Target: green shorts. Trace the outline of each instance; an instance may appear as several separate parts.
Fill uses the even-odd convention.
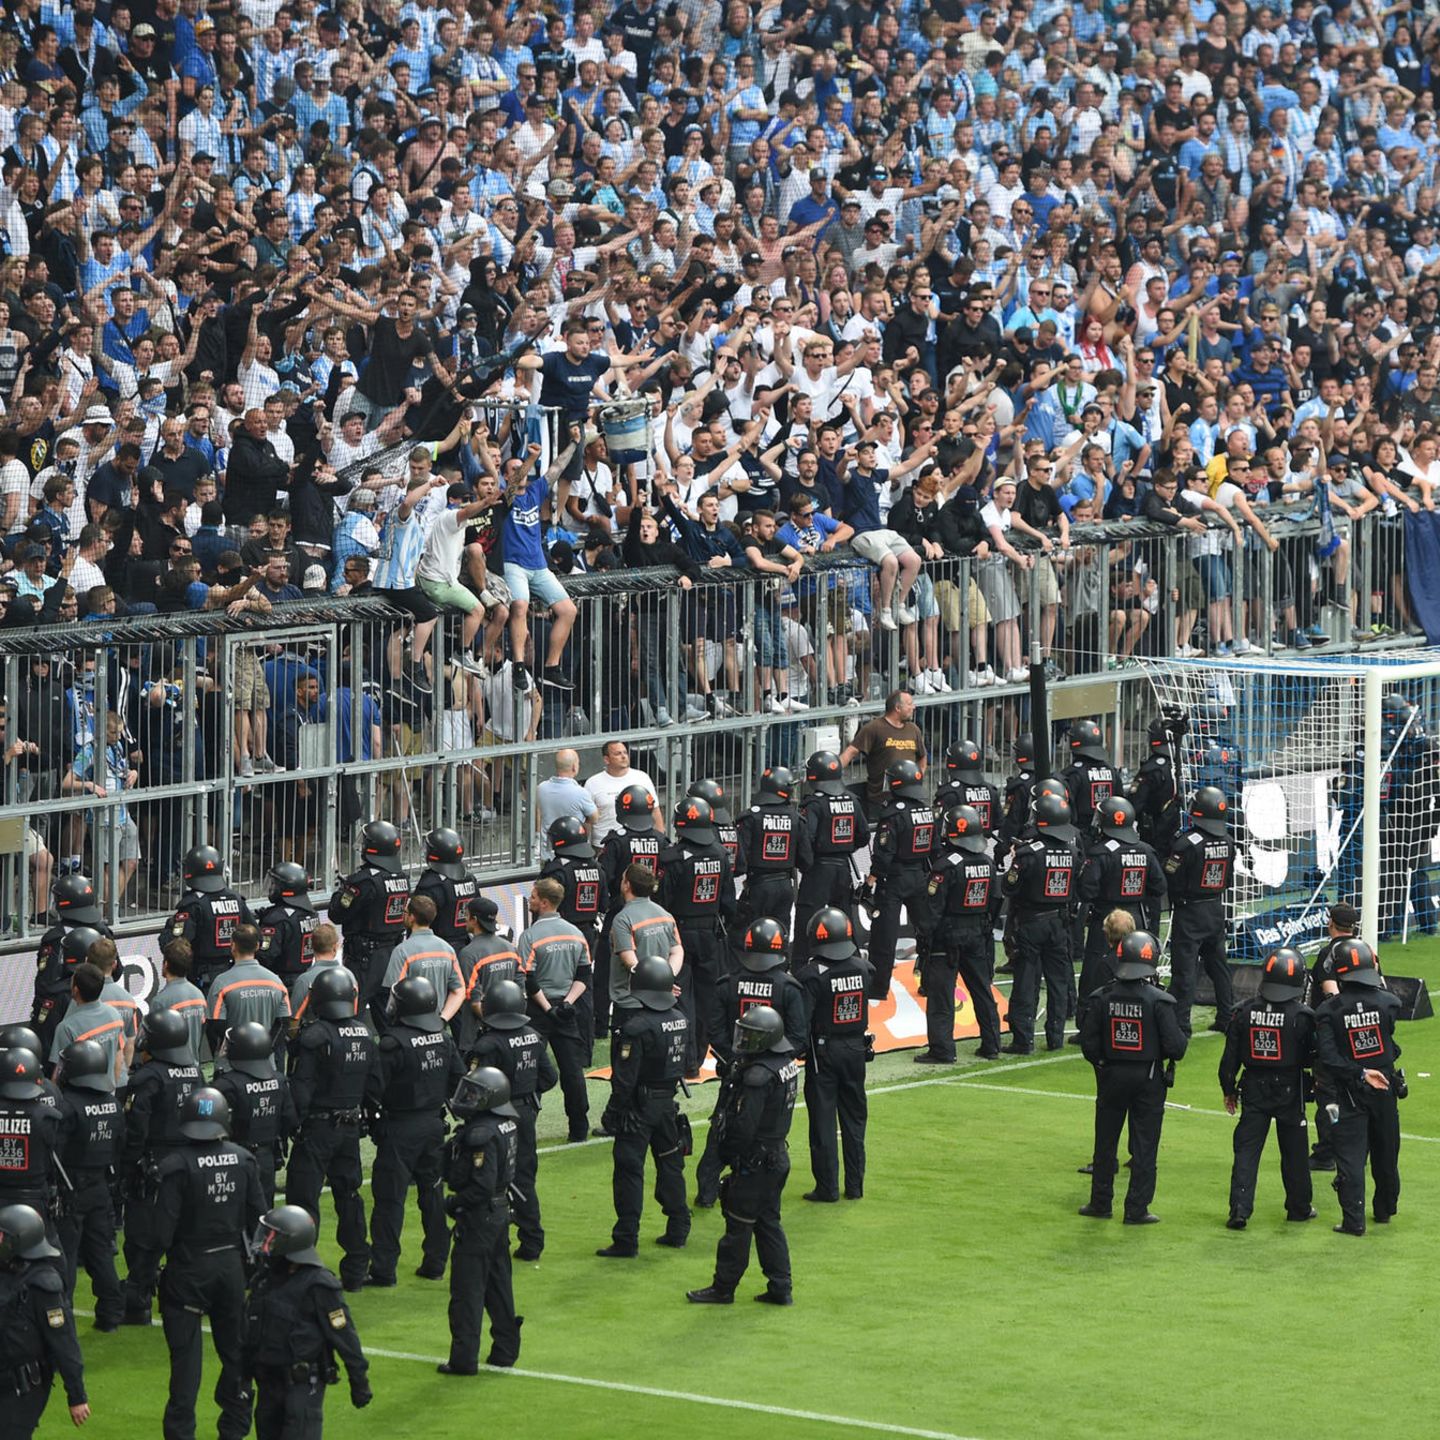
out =
[[[436,606],[461,611],[468,615],[481,608],[481,601],[475,593],[458,583],[434,580],[417,576],[417,584],[426,597]]]

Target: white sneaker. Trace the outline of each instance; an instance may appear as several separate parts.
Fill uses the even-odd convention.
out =
[[[933,693],[952,693],[952,687],[942,669],[936,668],[927,672],[932,687]]]
[[[968,670],[966,676],[966,689],[972,689],[981,688],[982,684],[979,673],[974,670]]]
[[[1028,680],[1029,676],[1029,672],[1026,667],[1022,666],[1012,668],[1006,672],[1006,683],[1022,683]]]
[[[982,688],[992,686],[998,683],[998,678],[992,667],[986,663],[977,672],[976,684]]]
[[[1176,655],[1181,658],[1199,658],[1203,653],[1202,649],[1186,644],[1177,647],[1176,651]]]
[[[696,704],[692,701],[687,702],[685,718],[687,722],[698,722],[709,719],[709,712],[704,706]]]
[[[776,697],[772,696],[764,708],[770,713],[780,715],[788,714],[786,705]]]
[[[655,715],[655,720],[658,727],[666,728],[672,725],[673,721],[669,711],[665,707],[661,706],[656,708]]]
[[[1242,655],[1250,653],[1253,647],[1251,642],[1246,638],[1241,637],[1235,640],[1233,644],[1233,653],[1237,655]]]
[[[897,623],[895,617],[889,610],[879,612],[878,618],[878,622],[881,628],[887,631],[893,632],[897,630]]]
[[[925,671],[921,671],[909,679],[908,688],[912,694],[918,696],[929,695],[932,691],[932,686]]]
[[[917,611],[912,607],[902,604],[896,606],[896,616],[900,624],[907,625],[916,623],[918,616]]]
[[[790,713],[807,712],[810,708],[809,704],[791,695],[787,701],[787,707]]]
[[[242,758],[237,772],[240,777],[252,777],[255,773],[255,766],[252,758],[248,754]]]

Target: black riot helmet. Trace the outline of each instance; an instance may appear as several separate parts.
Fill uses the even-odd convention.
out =
[[[687,796],[678,803],[674,811],[673,822],[677,833],[699,843],[709,843],[715,841],[714,814],[711,804],[701,796]]]
[[[646,1008],[655,1011],[666,1011],[675,1007],[678,998],[674,995],[675,977],[668,962],[661,956],[648,956],[639,960],[630,980],[630,995]]]
[[[358,993],[355,977],[344,967],[326,965],[315,977],[311,984],[307,998],[319,1018],[338,1020],[353,1018],[357,1011]]]
[[[962,739],[951,744],[945,752],[944,761],[946,771],[949,776],[980,775],[983,771],[983,753],[979,745],[971,739]]]
[[[656,799],[646,784],[635,783],[625,787],[616,798],[615,811],[618,822],[625,830],[642,831],[654,830],[653,809]]]
[[[104,938],[98,930],[88,926],[76,926],[63,936],[61,942],[62,957],[66,966],[74,967],[86,961],[91,946]]]
[[[837,793],[845,788],[843,780],[843,767],[837,754],[829,750],[821,750],[811,754],[807,760],[805,778],[808,786],[826,793]]]
[[[584,824],[578,817],[572,815],[560,816],[549,825],[547,835],[555,854],[582,858],[593,858],[595,853]]]
[[[40,1260],[57,1258],[62,1253],[49,1243],[46,1234],[46,1225],[39,1212],[29,1205],[18,1204],[0,1207],[0,1263],[9,1266],[20,1260]]]
[[[1196,791],[1190,801],[1189,812],[1193,827],[1202,833],[1218,838],[1226,836],[1228,825],[1228,803],[1223,792],[1216,786],[1204,786]]]
[[[759,803],[788,803],[792,798],[796,787],[790,768],[783,766],[774,766],[766,769],[762,774],[759,785]]]
[[[1112,795],[1100,803],[1095,813],[1095,826],[1102,834],[1123,841],[1135,841],[1138,837],[1135,829],[1136,817],[1134,806],[1125,797]]]
[[[428,978],[422,975],[411,975],[397,982],[392,988],[390,996],[390,1009],[394,1020],[426,1033],[437,1033],[445,1023],[440,1016],[436,988]]]
[[[268,874],[269,886],[268,897],[274,905],[286,900],[297,899],[308,902],[310,879],[304,867],[294,861],[281,861],[273,865]]]
[[[363,826],[360,836],[360,847],[362,864],[389,874],[399,874],[402,868],[400,859],[401,839],[398,829],[391,822],[380,820],[371,820]]]
[[[913,760],[901,760],[890,765],[885,772],[885,784],[889,795],[920,800],[926,800],[920,768]]]
[[[39,1056],[36,1052],[21,1048],[13,1048],[0,1052],[0,1097],[17,1100],[34,1099],[40,1094],[43,1070]]]
[[[285,1259],[294,1265],[320,1267],[324,1262],[316,1249],[317,1227],[315,1220],[303,1207],[296,1205],[283,1205],[271,1209],[260,1219],[251,1252],[258,1259]]]
[[[784,929],[780,922],[770,917],[757,917],[746,927],[741,940],[741,962],[745,969],[752,972],[765,972],[784,966],[786,959],[786,937]]]
[[[1148,979],[1155,976],[1160,950],[1159,943],[1153,935],[1143,930],[1136,930],[1122,940],[1117,947],[1116,979],[1123,980]]]
[[[1263,999],[1279,1002],[1296,998],[1302,993],[1305,977],[1305,967],[1303,957],[1294,948],[1286,946],[1278,949],[1267,957],[1264,964],[1259,993]]]
[[[493,1066],[478,1066],[462,1076],[447,1104],[452,1115],[458,1120],[465,1122],[480,1114],[488,1112],[514,1117],[517,1113],[510,1101],[511,1089],[509,1080],[503,1071]]]
[[[1086,718],[1073,721],[1069,733],[1071,755],[1104,763],[1108,761],[1104,746],[1104,738],[1100,725],[1093,720]]]
[[[45,1051],[37,1034],[30,1026],[18,1023],[0,1027],[0,1050],[19,1048],[27,1049],[38,1055],[43,1055]]]
[[[716,812],[726,805],[724,788],[716,781],[709,778],[700,778],[691,782],[686,791],[687,796],[702,799]]]
[[[73,1041],[61,1053],[55,1075],[56,1083],[104,1093],[112,1092],[114,1088],[113,1062],[99,1043],[91,1040]]]
[[[848,959],[856,953],[853,922],[843,909],[829,905],[816,912],[807,925],[806,935],[810,954],[829,959]]]
[[[1337,942],[1330,954],[1332,974],[1335,980],[1342,984],[1357,984],[1375,988],[1383,988],[1383,980],[1378,970],[1376,958],[1373,950],[1363,939],[1347,938]],[[0,1094],[5,1089],[0,1085]]]
[[[524,1027],[528,1022],[525,994],[520,984],[513,980],[503,979],[493,982],[481,991],[481,1019],[488,1028],[501,1031],[517,1030]]]
[[[459,881],[468,878],[463,861],[464,845],[459,835],[453,828],[443,827],[432,830],[426,837],[426,861],[429,868],[447,879]]]
[[[146,1016],[137,1047],[157,1060],[176,1065],[195,1065],[197,1060],[191,1046],[189,1027],[184,1017],[177,1011],[170,1009],[152,1010]]]
[[[782,1017],[772,1005],[751,1005],[737,1020],[734,1031],[733,1047],[737,1054],[750,1056],[768,1052],[789,1054],[794,1048],[786,1037]]]
[[[228,1102],[220,1091],[210,1086],[200,1086],[191,1091],[182,1103],[179,1126],[180,1132],[187,1139],[198,1141],[225,1140],[230,1135],[231,1119]]]
[[[224,1054],[231,1067],[239,1073],[258,1079],[270,1079],[276,1072],[271,1035],[265,1026],[254,1020],[233,1027],[227,1031],[224,1043]]]
[[[99,925],[103,920],[92,880],[80,873],[73,873],[56,879],[51,890],[51,909],[61,923],[69,925]]]
[[[984,853],[986,846],[986,834],[978,811],[972,806],[963,804],[950,807],[945,814],[944,839],[947,845],[972,853]]]
[[[1015,764],[1020,771],[1028,772],[1033,770],[1035,763],[1035,748],[1033,736],[1027,732],[1017,735],[1012,747]]]
[[[1036,794],[1032,811],[1033,822],[1037,830],[1053,832],[1071,826],[1071,813],[1068,800],[1047,791],[1042,791]]]
[[[1171,746],[1171,732],[1164,719],[1157,716],[1148,723],[1147,732],[1149,748],[1152,754],[1162,753]]]
[[[218,849],[209,845],[201,845],[192,848],[186,853],[183,863],[183,875],[185,884],[188,889],[204,894],[218,894],[226,888],[223,860]]]

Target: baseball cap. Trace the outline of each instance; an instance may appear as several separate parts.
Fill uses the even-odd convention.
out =
[[[872,182],[877,181],[887,181],[891,178],[888,169],[881,167],[876,167],[871,172],[870,179]]]
[[[745,254],[742,259],[742,264],[748,265],[751,264],[757,264],[762,262],[762,256],[757,252],[752,251]]]
[[[1033,343],[1034,337],[1034,332],[1029,326],[1021,326],[1015,330],[1013,337],[1017,342],[1025,344]]]
[[[824,168],[819,166],[810,168],[809,175],[810,182],[821,181],[826,181],[828,178],[827,173]]]
[[[157,33],[154,27],[147,23],[142,23],[133,27],[131,31],[131,39],[135,40],[148,38],[155,39]]]
[[[1360,923],[1361,917],[1359,910],[1354,906],[1345,902],[1338,902],[1329,906],[1329,918],[1337,926],[1348,929],[1353,929]]]

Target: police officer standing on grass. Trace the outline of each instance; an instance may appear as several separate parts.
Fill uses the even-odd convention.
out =
[[[739,929],[761,916],[777,920],[787,936],[790,932],[795,898],[795,874],[798,861],[799,810],[793,798],[797,789],[789,768],[776,766],[765,769],[760,781],[757,801],[738,820],[740,853],[746,857],[745,888],[739,902]]]
[[[865,1141],[868,1107],[865,1091],[865,1066],[873,1056],[872,1038],[867,1034],[869,965],[855,947],[853,928],[844,912],[828,908],[812,918],[808,939],[810,958],[796,975],[805,994],[809,1030],[804,1084],[814,1187],[803,1199],[832,1204],[840,1196],[840,1159],[836,1144],[837,1118],[844,1161],[844,1198],[856,1201],[863,1197],[866,1160]]]
[[[1017,736],[1012,747],[1016,772],[1006,783],[1002,802],[1003,816],[997,829],[996,860],[1002,863],[1011,855],[1023,832],[1031,823],[1030,809],[1035,778],[1035,766],[1033,737],[1026,732]]]
[[[701,778],[692,782],[687,789],[686,797],[702,799],[710,806],[713,826],[716,837],[730,864],[733,880],[747,873],[747,857],[740,842],[738,825],[731,814],[723,787],[713,779]]]
[[[1305,1072],[1314,1061],[1315,1013],[1300,1000],[1305,977],[1304,959],[1293,949],[1284,946],[1266,958],[1258,997],[1237,1007],[1227,1032],[1218,1075],[1227,1113],[1233,1114],[1244,1103],[1233,1137],[1234,1152],[1227,1228],[1244,1229],[1253,1210],[1258,1167],[1272,1119],[1275,1123],[1288,1220],[1300,1222],[1315,1218],[1306,1143]]]
[[[1068,735],[1072,761],[1062,777],[1067,788],[1073,823],[1082,836],[1091,833],[1095,816],[1103,802],[1122,789],[1119,771],[1110,763],[1101,728],[1092,718],[1073,721]]]
[[[1167,855],[1179,832],[1181,816],[1181,793],[1176,738],[1184,733],[1186,722],[1179,718],[1169,720],[1157,717],[1148,726],[1148,754],[1142,762],[1127,794],[1136,811],[1138,835],[1159,853]]]
[[[184,857],[183,870],[185,889],[175,914],[167,920],[160,933],[159,942],[162,948],[172,940],[182,938],[190,943],[194,960],[194,983],[206,991],[212,979],[230,963],[233,931],[241,924],[254,926],[256,921],[247,901],[226,884],[223,861],[218,850],[209,844],[191,848]]]
[[[450,828],[437,828],[426,836],[426,868],[414,884],[414,895],[428,897],[436,906],[435,932],[458,952],[467,942],[467,905],[479,892],[479,882],[467,869],[464,862],[464,846],[458,833]]]
[[[927,885],[933,928],[919,981],[926,1012],[927,1049],[914,1057],[916,1064],[952,1065],[956,1062],[955,1025],[955,996],[957,976],[962,980],[973,1005],[980,1031],[979,1059],[997,1059],[1000,1054],[1000,1022],[992,988],[994,972],[994,925],[1001,901],[1000,885],[980,812],[972,805],[955,804],[944,815],[944,851],[933,868]]]
[[[150,1325],[152,1301],[162,1249],[156,1206],[161,1164],[181,1144],[180,1119],[186,1098],[203,1080],[190,1045],[188,1028],[182,1016],[173,1010],[148,1014],[137,1045],[141,1062],[131,1075],[125,1102],[125,1137],[121,1163],[123,1192],[127,1200],[124,1245],[127,1273],[124,1288],[124,1325]]]
[[[91,1415],[84,1380],[83,1362],[70,1303],[55,1264],[60,1252],[47,1240],[45,1223],[34,1206],[9,1204],[0,1208],[0,1341],[4,1347],[0,1365],[0,1384],[5,1392],[5,1435],[27,1440],[34,1434],[47,1406],[56,1372],[62,1377],[72,1424],[83,1426]]]
[[[1009,927],[1014,943],[1014,976],[1007,1022],[1011,1038],[1002,1053],[1025,1055],[1032,1053],[1042,974],[1046,989],[1045,1038],[1050,1051],[1063,1047],[1068,991],[1073,975],[1069,944],[1069,910],[1078,891],[1079,855],[1071,834],[1068,803],[1052,794],[1042,794],[1034,801],[1032,819],[1035,836],[1018,840],[1012,863],[1004,878],[1003,889],[1010,902]]]
[[[1169,943],[1172,973],[1170,989],[1177,1001],[1179,1022],[1187,1038],[1191,1032],[1191,1015],[1200,964],[1212,981],[1216,999],[1216,1019],[1211,1029],[1225,1030],[1233,1008],[1233,987],[1226,955],[1226,897],[1233,881],[1236,848],[1228,833],[1229,802],[1217,787],[1205,786],[1196,791],[1189,802],[1191,829],[1177,837],[1164,864],[1172,915]]]
[[[610,902],[608,884],[583,823],[575,816],[562,816],[553,822],[547,831],[554,853],[542,868],[540,875],[557,879],[565,889],[558,913],[583,934],[592,960],[598,947],[601,924]],[[581,1002],[579,1018],[582,1034],[587,1040],[594,1036],[594,998],[592,985]],[[591,1047],[587,1047],[587,1064]]]
[[[935,793],[932,809],[941,817],[956,805],[968,805],[976,811],[982,836],[989,838],[996,835],[1003,811],[1000,791],[984,779],[982,750],[974,740],[963,739],[950,745],[944,754],[944,778]]]
[[[451,1192],[445,1207],[454,1221],[449,1314],[451,1341],[448,1359],[436,1367],[442,1375],[477,1375],[482,1312],[489,1316],[491,1348],[485,1362],[489,1366],[513,1367],[519,1355],[522,1318],[515,1314],[509,1241],[509,1190],[514,1181],[519,1129],[504,1073],[484,1065],[468,1072],[459,1082],[447,1106],[460,1125],[446,1149],[445,1178]]]
[[[57,1071],[59,1077],[60,1159],[69,1182],[63,1181],[56,1224],[60,1244],[66,1258],[66,1293],[72,1296],[79,1265],[84,1264],[95,1296],[95,1329],[107,1333],[118,1329],[125,1308],[114,1260],[116,1232],[109,1173],[119,1158],[123,1133],[122,1114],[114,1093],[112,1073],[104,1049],[93,1041],[78,1041],[65,1047]]]
[[[918,764],[905,759],[889,766],[885,772],[886,798],[876,819],[867,884],[874,915],[870,938],[870,1000],[883,1001],[888,997],[899,935],[901,909],[905,909],[917,940],[930,932],[927,886],[932,855],[936,852],[936,816],[926,793]]]
[[[794,916],[793,953],[797,967],[807,957],[806,938],[811,918],[820,910],[832,906],[843,910],[853,918],[857,877],[853,855],[870,844],[869,824],[855,794],[845,785],[840,757],[832,751],[814,751],[806,763],[806,793],[801,803],[798,848],[800,880]]]
[[[258,1440],[287,1440],[288,1436],[320,1438],[326,1386],[338,1380],[337,1356],[346,1368],[352,1406],[363,1409],[373,1399],[365,1356],[338,1278],[325,1266],[316,1249],[317,1226],[313,1218],[298,1206],[286,1206],[270,1209],[261,1219],[253,1247],[255,1269],[246,1312],[245,1364],[247,1376],[255,1381],[255,1426]]]
[[[795,1106],[799,1069],[780,1014],[769,1005],[752,1006],[736,1023],[733,1045],[736,1074],[725,1111],[723,1157],[731,1172],[721,1183],[720,1198],[727,1229],[717,1244],[715,1271],[710,1286],[687,1292],[687,1300],[699,1304],[732,1304],[735,1291],[749,1264],[752,1237],[768,1284],[756,1300],[782,1306],[793,1303],[789,1249],[781,1221],[781,1197],[789,1171],[787,1138]]]
[[[198,1087],[185,1098],[180,1120],[181,1144],[162,1161],[157,1208],[159,1240],[167,1258],[160,1285],[161,1316],[171,1361],[169,1392],[162,1429],[167,1440],[188,1440],[195,1435],[195,1405],[202,1377],[202,1316],[207,1316],[221,1371],[213,1393],[220,1411],[219,1440],[243,1440],[251,1427],[252,1395],[244,1361],[245,1249],[265,1208],[254,1156],[228,1139],[229,1117],[225,1098],[211,1087]]]
[[[621,893],[621,879],[632,864],[642,866],[654,876],[658,873],[658,857],[666,842],[662,833],[655,828],[653,814],[655,799],[647,784],[636,784],[625,787],[615,799],[615,813],[620,828],[606,836],[599,851],[598,860],[609,898],[608,907],[594,954],[594,1034],[597,1039],[609,1032],[613,955],[612,926],[627,898]]]
[[[1365,1178],[1367,1159],[1374,1182],[1372,1214],[1376,1224],[1388,1224],[1398,1208],[1400,1131],[1397,1102],[1407,1094],[1404,1072],[1396,1067],[1401,1053],[1393,1030],[1402,1008],[1398,998],[1385,989],[1372,948],[1361,939],[1339,941],[1331,955],[1333,973],[1340,991],[1323,1002],[1316,1013],[1316,1054],[1338,1108],[1331,1132],[1338,1172],[1336,1184],[1343,1220],[1333,1228],[1338,1234],[1365,1234]]]
[[[369,1131],[377,1146],[372,1172],[371,1257],[367,1286],[394,1287],[409,1185],[414,1182],[423,1230],[422,1263],[415,1273],[425,1279],[442,1279],[449,1253],[449,1238],[444,1209],[443,1166],[445,1138],[444,1105],[465,1068],[437,1011],[434,986],[421,975],[400,981],[392,991],[393,1021],[379,1041],[379,1067],[371,1071],[366,1100],[372,1115]]]
[[[710,803],[700,796],[689,796],[676,806],[673,819],[676,840],[659,855],[660,884],[655,901],[677,921],[685,961],[678,977],[681,1009],[691,1025],[687,1075],[696,1075],[709,1047],[708,1018],[713,1011],[713,992],[726,968],[724,953],[725,924],[736,916],[736,898],[730,861],[717,835]]]
[[[605,1109],[605,1129],[614,1135],[612,1195],[616,1214],[611,1243],[595,1252],[604,1258],[634,1258],[638,1253],[639,1228],[643,1206],[646,1152],[653,1156],[656,1173],[655,1194],[667,1221],[655,1243],[677,1249],[685,1247],[691,1227],[691,1213],[686,1201],[682,1139],[675,1093],[685,1071],[689,1023],[676,1006],[674,976],[668,963],[658,956],[648,956],[638,962],[630,981],[630,997],[639,1003],[635,1008],[617,1012],[611,1047],[611,1093]]]
[[[313,963],[313,935],[319,919],[309,897],[310,879],[303,866],[293,862],[277,862],[269,872],[268,905],[257,918],[261,940],[258,958],[261,964],[275,973],[288,990],[300,974]]]
[[[231,1139],[248,1149],[256,1159],[266,1204],[273,1204],[280,1152],[294,1132],[298,1120],[287,1077],[276,1068],[270,1029],[252,1020],[232,1027],[223,1041],[224,1070],[217,1070],[214,1086],[226,1099],[231,1119]]]
[[[1361,917],[1359,911],[1351,904],[1342,901],[1330,905],[1327,920],[1327,936],[1307,973],[1302,998],[1304,1004],[1316,1011],[1326,998],[1339,993],[1339,986],[1333,975],[1333,955],[1337,945],[1356,936]],[[1313,1070],[1316,1137],[1307,1163],[1312,1171],[1334,1171],[1336,1167],[1331,1132],[1330,1108],[1336,1101],[1323,1068],[1317,1065]]]
[[[1129,1123],[1130,1177],[1124,1205],[1124,1223],[1149,1225],[1159,1221],[1148,1209],[1155,1192],[1157,1154],[1163,1120],[1166,1090],[1173,1079],[1173,1064],[1184,1056],[1188,1038],[1179,1027],[1175,999],[1155,984],[1159,942],[1147,932],[1135,931],[1120,943],[1115,979],[1098,993],[1081,1020],[1082,1051],[1096,1068],[1097,1090],[1090,1201],[1078,1213],[1093,1218],[1111,1218],[1120,1131]]]
[[[360,1194],[362,1175],[360,1144],[362,1109],[373,1071],[378,1065],[378,1047],[364,1020],[357,1013],[358,991],[354,977],[344,967],[327,967],[315,976],[308,995],[307,1019],[292,1050],[291,1087],[299,1125],[287,1168],[286,1203],[299,1204],[318,1219],[321,1190],[328,1182],[336,1210],[336,1237],[344,1253],[338,1272],[346,1291],[358,1291],[363,1285],[370,1259],[364,1207]]]
[[[327,918],[341,927],[344,939],[344,961],[358,982],[361,1005],[371,1006],[378,1024],[383,1022],[384,1000],[377,1001],[392,948],[405,936],[407,906],[412,892],[400,862],[401,838],[395,826],[387,821],[368,821],[362,828],[360,838],[361,865],[342,881],[330,898]]]
[[[110,937],[112,933],[103,920],[92,882],[82,874],[75,873],[55,879],[51,895],[51,908],[55,923],[42,935],[36,954],[37,967],[31,1021],[43,1049],[39,1053],[43,1056],[47,1053],[55,1031],[70,1004],[74,968],[87,957],[75,946],[67,953],[62,943],[67,935],[79,926],[92,930],[99,936]]]
[[[511,1086],[511,1102],[517,1113],[518,1133],[511,1209],[519,1241],[514,1258],[529,1262],[541,1258],[545,1240],[537,1188],[538,1163],[537,1120],[543,1094],[558,1084],[558,1074],[539,1032],[529,1023],[523,988],[512,979],[496,981],[480,993],[479,1032],[464,1059],[467,1068],[491,1066],[505,1074]]]

